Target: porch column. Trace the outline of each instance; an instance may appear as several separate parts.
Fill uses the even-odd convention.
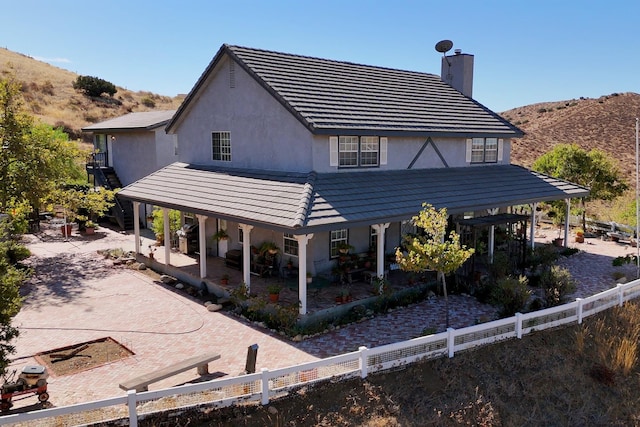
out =
[[[307,262],[307,249],[308,241],[313,238],[313,234],[309,234],[305,235],[295,235],[295,238],[298,243],[298,279],[299,299],[300,303],[299,310],[299,314],[304,315],[307,311],[307,284],[306,280]]]
[[[390,223],[381,223],[379,224],[373,224],[372,227],[376,232],[377,236],[376,259],[376,273],[378,278],[384,278],[384,247],[386,230],[390,225]]]
[[[571,204],[570,199],[565,199],[566,207],[565,223],[564,238],[564,247],[567,248],[568,246],[569,237],[570,221],[570,210]]]
[[[165,265],[169,265],[170,263],[171,238],[170,233],[170,229],[169,208],[162,208],[163,214],[164,229],[163,231],[164,235],[165,257]]]
[[[140,238],[140,223],[139,212],[140,202],[135,201],[133,202],[134,224],[135,247],[135,255],[141,253],[140,246],[141,245]]]
[[[251,241],[250,237],[251,231],[254,227],[252,225],[244,224],[239,224],[239,226],[243,232],[243,249],[242,247],[243,262],[242,267],[243,265],[243,281],[246,287],[247,293],[248,294],[250,289],[251,265],[250,266],[251,246]]]
[[[489,238],[489,264],[493,264],[494,257],[495,237],[495,225],[491,225],[490,227]],[[497,214],[499,209],[497,208],[493,208],[491,209],[487,209],[487,212],[492,216]]]
[[[535,236],[536,218],[537,202],[535,202],[531,204],[530,205],[532,209],[531,228],[530,226],[531,249],[535,249]]]
[[[207,267],[206,263],[207,259],[206,248],[206,234],[205,223],[208,216],[204,215],[196,214],[196,218],[198,219],[199,243],[200,269],[200,278],[204,279],[207,274]]]

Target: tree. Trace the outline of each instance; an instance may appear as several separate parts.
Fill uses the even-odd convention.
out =
[[[19,312],[21,305],[21,301],[19,293],[19,286],[28,278],[28,272],[24,269],[17,268],[16,264],[29,255],[28,250],[11,239],[10,233],[7,231],[11,226],[4,220],[0,226],[0,375],[4,374],[10,362],[9,356],[15,352],[15,348],[10,342],[19,335],[19,330],[11,325],[12,318]]]
[[[104,93],[105,93],[112,97],[117,91],[116,86],[112,83],[97,77],[89,76],[78,76],[75,82],[73,82],[73,88],[81,91],[88,96],[99,97]]]
[[[423,208],[418,215],[413,217],[413,223],[424,230],[424,234],[405,236],[405,242],[407,249],[406,255],[397,247],[396,252],[396,259],[402,271],[419,272],[433,270],[437,272],[442,284],[446,309],[446,325],[449,326],[449,319],[448,300],[445,275],[455,272],[475,251],[460,244],[460,237],[455,231],[451,231],[448,236],[446,232],[448,221],[448,216],[446,208],[438,210],[430,204],[423,203]]]
[[[622,181],[620,174],[614,163],[606,153],[598,149],[593,149],[588,152],[574,144],[557,144],[551,151],[543,155],[534,162],[532,169],[536,171],[586,187],[590,189],[590,195],[582,200],[582,227],[586,228],[586,202],[594,200],[612,200],[623,194],[628,187],[626,183]]]
[[[10,213],[12,209],[26,202],[34,209],[38,209],[45,198],[63,182],[82,179],[83,173],[80,164],[83,160],[81,151],[75,142],[71,142],[63,131],[44,124],[34,123],[33,118],[22,111],[22,101],[20,97],[19,84],[11,79],[0,79],[0,212]]]

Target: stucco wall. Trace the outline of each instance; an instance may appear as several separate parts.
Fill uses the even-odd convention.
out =
[[[431,138],[432,142],[425,144],[428,137],[388,137],[387,154],[387,164],[373,169],[388,170],[407,169],[415,159],[412,169],[433,168],[439,168],[446,167],[438,154],[438,150],[448,167],[460,167],[471,166],[466,161],[466,138],[449,138],[435,137]],[[329,136],[317,134],[314,138],[314,170],[321,172],[372,170],[371,168],[340,168],[330,165],[330,155]],[[504,140],[503,149],[503,160],[496,164],[508,164],[510,157],[510,140]]]
[[[112,140],[111,148],[113,155],[113,167],[124,187],[125,186],[157,170],[156,143],[154,132],[129,132],[115,134],[115,140]]]
[[[156,142],[156,158],[157,162],[156,169],[159,169],[172,163],[178,161],[178,157],[175,153],[174,144],[174,136],[166,134],[164,126],[154,129],[154,131]]]
[[[201,89],[198,98],[193,101],[176,130],[178,136],[180,161],[201,164],[216,164],[224,166],[307,172],[312,169],[312,137],[305,127],[239,66],[235,65],[235,87],[230,87],[229,59],[224,59],[218,66],[216,72],[212,73]],[[232,162],[212,161],[211,135],[212,131],[231,131]]]

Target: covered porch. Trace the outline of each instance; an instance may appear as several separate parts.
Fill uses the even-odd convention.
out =
[[[152,258],[139,253],[137,258],[153,270],[176,278],[181,282],[186,283],[199,290],[206,289],[202,299],[207,299],[207,294],[212,294],[217,299],[226,300],[228,295],[239,289],[243,283],[244,271],[226,265],[224,258],[211,256],[206,257],[206,276],[201,278],[200,258],[198,254],[192,255],[182,253],[172,248],[170,252],[170,264],[166,263],[164,246],[156,246],[157,250]],[[313,316],[340,307],[348,308],[360,304],[366,299],[378,296],[377,287],[362,275],[347,285],[337,282],[329,274],[321,274],[314,277],[311,283],[305,283],[307,294],[307,315]],[[299,297],[298,278],[285,271],[267,276],[251,275],[251,283],[250,294],[267,298],[272,285],[277,285],[280,289],[278,304],[285,306],[298,306]],[[387,273],[387,279],[392,291],[397,292],[434,282],[436,277],[434,273],[427,273],[422,277],[396,270]],[[347,286],[350,297],[348,301],[338,301]],[[149,236],[142,239],[143,244],[153,244],[154,240]],[[228,283],[223,283],[223,276],[229,276]]]
[[[139,204],[148,203],[161,207],[164,213],[164,248],[156,252],[155,264],[176,265],[170,247],[169,208],[194,214],[199,224],[199,256],[193,269],[202,281],[221,270],[210,264],[206,244],[207,235],[206,222],[209,217],[237,223],[243,237],[240,253],[242,258],[241,265],[250,265],[253,233],[266,230],[271,234],[288,235],[297,242],[298,272],[295,302],[299,305],[299,314],[306,315],[313,304],[312,298],[323,294],[322,288],[316,292],[306,281],[306,273],[321,259],[327,260],[328,237],[322,238],[335,230],[347,230],[369,227],[376,232],[376,241],[374,277],[385,278],[385,249],[391,251],[400,244],[400,233],[389,241],[388,230],[390,225],[409,220],[418,213],[424,201],[446,209],[452,215],[485,211],[492,215],[498,214],[501,208],[519,205],[532,206],[531,229],[535,226],[536,202],[587,196],[588,189],[513,165],[449,168],[429,170],[407,170],[325,173],[296,173],[276,171],[254,171],[174,163],[123,189],[119,194],[134,201],[136,253],[142,254],[138,238],[140,231]],[[263,282],[245,267],[237,280],[253,293]],[[362,234],[361,239],[371,238]],[[332,252],[329,262],[334,261]],[[319,247],[325,250],[313,251]]]

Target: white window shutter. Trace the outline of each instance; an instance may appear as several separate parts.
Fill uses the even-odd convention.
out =
[[[329,137],[330,149],[330,166],[339,166],[338,159],[338,137],[336,136],[331,136]]]
[[[381,137],[380,140],[380,165],[386,165],[387,163],[387,151],[388,141],[387,137]]]
[[[499,162],[503,160],[503,146],[504,140],[502,139],[498,139],[497,158],[497,159]]]
[[[466,139],[466,161],[467,163],[471,163],[472,151],[472,139]]]

